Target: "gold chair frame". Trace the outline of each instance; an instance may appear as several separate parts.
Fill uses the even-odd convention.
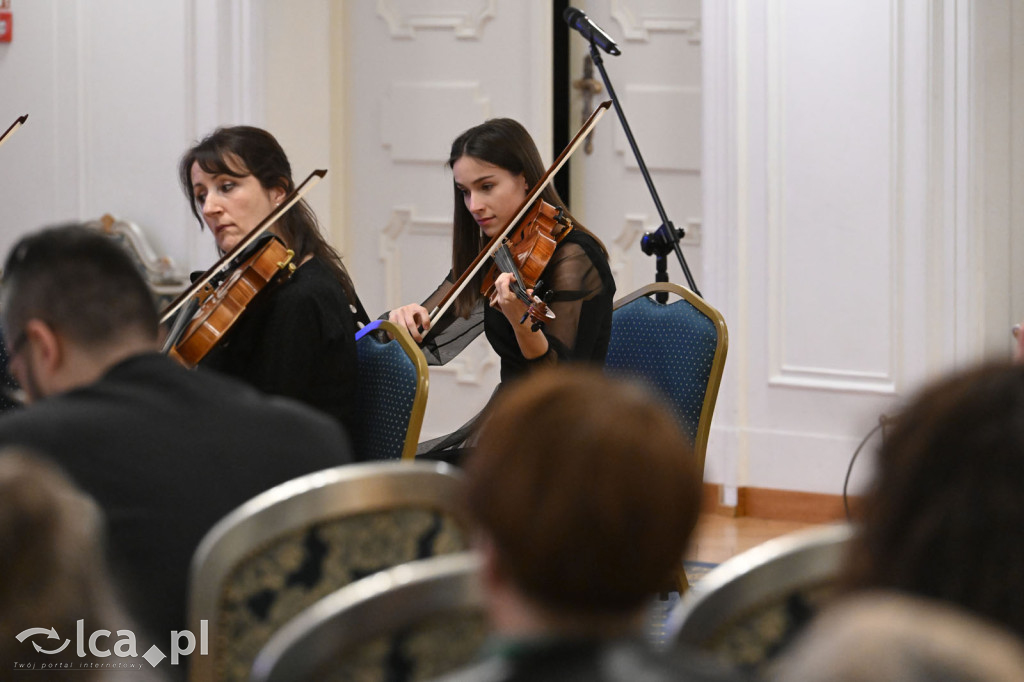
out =
[[[613,309],[616,310],[639,298],[658,293],[668,293],[677,295],[696,308],[714,323],[717,333],[717,342],[706,388],[700,416],[696,430],[694,453],[703,475],[707,446],[713,414],[723,374],[728,348],[728,331],[724,318],[720,312],[691,291],[677,284],[666,282],[655,282],[647,285],[628,294],[614,302]]]
[[[485,612],[485,595],[480,577],[481,559],[476,552],[466,551],[406,563],[380,572],[341,588],[301,612],[273,635],[258,655],[253,665],[250,682],[276,682],[316,679],[316,672],[340,652],[359,646],[376,637],[392,634],[438,614],[463,610]]]
[[[418,507],[437,510],[452,516],[468,535],[468,523],[458,502],[463,477],[459,469],[440,462],[382,461],[344,465],[302,476],[274,487],[244,503],[222,519],[204,536],[192,558],[189,589],[188,622],[192,633],[200,633],[202,619],[209,624],[217,622],[223,586],[240,562],[282,536],[324,520],[395,508]],[[217,634],[211,631],[209,655],[191,655],[189,662],[189,682],[215,682],[218,657]]]
[[[417,383],[401,456],[401,460],[414,460],[427,403],[429,384],[429,371],[426,359],[421,349],[410,336],[408,330],[387,320],[375,320],[355,334],[357,344],[364,336],[378,331],[390,334],[393,338],[393,342],[397,342],[415,366],[417,377]]]
[[[680,644],[711,652],[727,637],[731,628],[740,627],[765,609],[781,602],[789,595],[828,587],[836,583],[856,529],[851,523],[842,522],[799,530],[762,543],[725,561],[696,582],[670,614],[666,624],[666,644]]]

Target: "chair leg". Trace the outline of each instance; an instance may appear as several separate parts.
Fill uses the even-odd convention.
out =
[[[676,576],[677,590],[681,597],[689,589],[689,584],[687,576],[685,572],[685,568],[681,566],[677,572]]]

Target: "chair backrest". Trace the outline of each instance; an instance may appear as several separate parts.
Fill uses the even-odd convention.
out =
[[[691,437],[699,466],[703,470],[711,421],[725,363],[728,345],[727,327],[721,314],[689,290],[673,283],[653,283],[633,292],[615,302],[609,348],[604,367],[609,374],[639,378],[655,388],[665,397],[685,432]],[[675,294],[681,299],[667,304],[660,303],[650,297],[660,292]]]
[[[291,682],[357,679],[405,680],[432,679],[473,662],[489,632],[479,576],[480,558],[470,551],[406,563],[363,579],[338,590],[300,613],[270,639],[253,664],[251,682]]]
[[[851,524],[841,523],[810,528],[785,535],[763,543],[724,562],[693,584],[670,615],[667,624],[667,643],[675,642],[709,652],[733,667],[756,670],[782,649],[833,593],[853,532]]]
[[[456,468],[437,462],[375,462],[341,466],[294,479],[257,496],[230,513],[207,533],[193,556],[189,598],[189,622],[192,633],[209,632],[208,654],[190,656],[190,680],[199,682],[247,679],[253,659],[273,632],[313,602],[356,580],[405,562],[467,549],[469,535],[457,501],[462,477]]]
[[[429,374],[425,357],[405,329],[386,320],[376,320],[356,333],[359,374],[358,430],[353,436],[357,459],[362,460],[414,459],[427,400]],[[394,337],[388,341],[386,334]]]

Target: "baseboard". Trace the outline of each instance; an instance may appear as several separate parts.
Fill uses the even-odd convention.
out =
[[[701,512],[705,514],[713,514],[721,516],[734,517],[741,515],[737,506],[727,506],[722,503],[722,490],[723,486],[719,484],[705,482],[703,485],[702,496]]]
[[[722,484],[705,483],[703,489],[702,512],[731,517],[747,516],[756,518],[795,521],[810,523],[824,523],[845,519],[846,515],[841,494],[837,495],[752,487],[740,487],[737,491],[737,503],[734,507],[722,504]],[[856,507],[860,500],[852,496],[849,500],[851,507]]]

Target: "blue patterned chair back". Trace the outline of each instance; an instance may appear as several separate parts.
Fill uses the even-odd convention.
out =
[[[406,330],[388,321],[378,320],[360,330],[356,336],[359,371],[359,393],[358,416],[359,427],[353,437],[357,458],[361,461],[407,459],[414,458],[426,404],[428,385],[428,372],[425,358]],[[394,338],[387,340],[386,333],[390,333]]]
[[[342,587],[386,569],[412,561],[467,550],[469,539],[467,524],[457,503],[462,477],[456,468],[437,462],[376,462],[347,465],[304,476],[276,487],[247,502],[220,521],[204,538],[193,557],[190,589],[189,624],[201,633],[200,621],[207,620],[210,645],[208,655],[190,657],[190,682],[246,681],[256,655],[276,631],[309,606]]]
[[[345,680],[388,680],[392,682],[432,679],[468,665],[478,657],[491,630],[486,616],[484,594],[479,577],[480,559],[476,552],[460,552],[403,564],[343,587],[300,613],[273,636],[256,658],[250,682],[329,682]]]
[[[720,313],[690,291],[670,283],[649,285],[624,297],[615,303],[610,341],[605,367],[609,374],[640,379],[655,389],[665,398],[683,429],[690,436],[702,470],[711,420],[724,366],[728,342],[726,325]],[[658,292],[669,292],[681,297],[672,303],[661,304],[650,296]]]

